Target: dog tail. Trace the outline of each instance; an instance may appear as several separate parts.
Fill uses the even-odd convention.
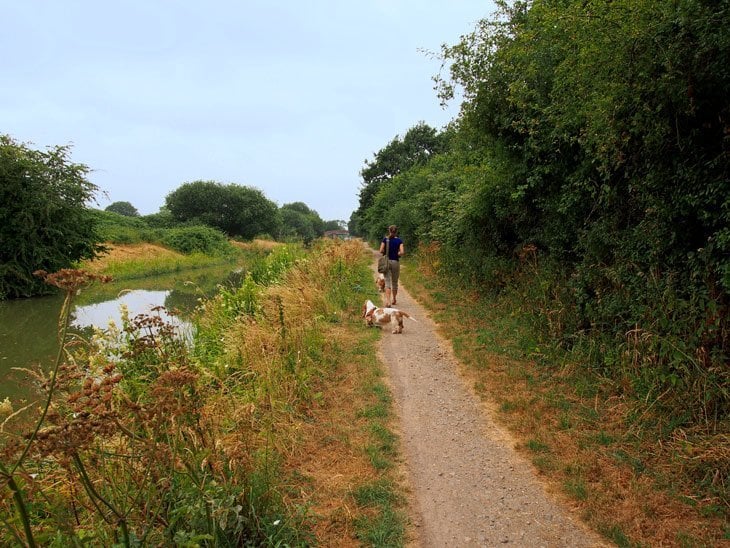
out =
[[[413,317],[408,314],[408,313],[401,311],[404,316],[409,319],[415,322],[417,322],[417,320]]]

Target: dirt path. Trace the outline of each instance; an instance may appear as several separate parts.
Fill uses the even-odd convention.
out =
[[[514,442],[507,433],[498,427],[487,409],[469,388],[451,351],[450,344],[437,334],[436,327],[425,311],[400,285],[397,307],[415,316],[417,323],[406,320],[404,334],[394,335],[384,328],[379,352],[387,372],[400,422],[401,443],[412,493],[411,514],[417,536],[412,545],[427,547],[458,547],[512,545],[528,547],[565,547],[607,546],[602,540],[583,526],[564,508],[546,494],[531,465],[514,450]]]

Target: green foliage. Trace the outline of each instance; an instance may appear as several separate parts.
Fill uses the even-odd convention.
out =
[[[92,210],[91,212],[97,224],[99,236],[102,241],[115,244],[132,244],[144,242],[159,242],[162,236],[163,232],[153,228],[145,221],[146,217],[132,217],[105,210]]]
[[[282,224],[280,236],[283,240],[297,239],[303,241],[306,245],[314,239],[323,235],[324,231],[324,223],[317,212],[311,209],[302,202],[293,202],[295,203],[285,204],[280,208],[279,212],[281,216]]]
[[[270,254],[266,256],[264,260],[253,263],[250,269],[253,280],[257,283],[263,285],[272,285],[280,282],[285,273],[294,265],[297,260],[304,255],[300,247],[291,244],[278,246],[273,249]]]
[[[44,292],[47,288],[42,282],[33,276],[33,272],[41,269],[51,272],[70,267],[76,261],[91,258],[101,250],[95,220],[86,204],[94,198],[97,187],[85,178],[90,169],[84,165],[70,162],[70,146],[58,146],[42,151],[32,149],[6,135],[0,135],[0,248],[0,299],[32,296]]]
[[[365,269],[362,259],[354,266],[346,259],[363,258],[360,244],[327,241],[308,262],[291,246],[280,246],[246,277],[240,288],[229,290],[201,304],[192,343],[159,308],[153,314],[130,317],[123,311],[121,328],[111,327],[83,340],[66,338],[73,300],[83,286],[102,277],[75,270],[45,277],[66,292],[59,333],[63,345],[49,374],[39,370],[36,384],[44,390],[45,407],[24,406],[5,420],[0,434],[2,493],[0,500],[0,544],[68,546],[89,543],[107,546],[167,545],[196,546],[308,546],[314,542],[306,528],[304,510],[282,496],[284,484],[276,448],[287,450],[294,437],[292,416],[303,416],[313,378],[321,384],[327,367],[336,362],[323,319],[344,313],[337,303],[348,306],[357,295],[355,268]],[[338,301],[329,294],[336,285],[349,284],[349,296]]]
[[[185,183],[166,197],[166,206],[173,218],[180,222],[193,222],[197,224],[204,224],[218,229],[230,236],[238,236],[248,240],[260,234],[278,234],[280,225],[277,205],[267,199],[259,189],[233,184],[225,185],[211,181],[196,181],[189,183]]]
[[[341,230],[346,229],[347,223],[343,220],[329,220],[324,222],[323,231],[337,230]]]
[[[141,218],[147,225],[153,228],[170,228],[179,225],[173,217],[169,210],[163,206],[157,213],[144,216]]]
[[[167,215],[161,213],[156,216],[131,217],[108,211],[93,210],[92,214],[98,223],[100,237],[106,242],[117,244],[132,244],[146,242],[162,245],[180,253],[187,254],[201,253],[211,256],[225,254],[232,249],[225,235],[212,227],[200,225],[181,224],[167,221],[172,219]]]
[[[349,231],[354,234],[365,235],[370,223],[366,217],[382,185],[392,180],[398,175],[412,168],[425,164],[433,156],[444,150],[446,146],[447,138],[445,133],[440,133],[426,124],[422,122],[407,131],[403,138],[397,136],[387,145],[375,154],[372,161],[366,161],[361,173],[363,181],[359,197],[359,208],[351,217]],[[379,234],[388,226],[386,222]]]
[[[225,235],[216,229],[206,226],[188,226],[166,230],[160,242],[164,245],[174,250],[185,254],[198,253],[203,253],[209,255],[214,255],[224,253],[230,249],[230,245]]]
[[[525,289],[527,271],[541,279],[530,288],[534,315],[554,344],[588,351],[590,366],[606,376],[632,379],[632,389],[639,399],[662,393],[692,394],[692,411],[687,415],[679,397],[668,404],[685,423],[719,424],[730,408],[728,361],[730,352],[730,167],[727,136],[730,104],[730,8],[728,2],[630,0],[498,2],[499,11],[454,45],[441,48],[449,78],[435,78],[441,98],[449,101],[460,87],[464,98],[460,115],[443,137],[444,148],[416,162],[402,161],[399,139],[387,144],[364,169],[360,206],[350,222],[370,240],[380,239],[387,224],[397,224],[408,245],[429,245],[438,252],[434,264],[445,273],[488,290]]]
[[[110,212],[117,213],[124,216],[135,217],[139,216],[139,212],[130,202],[126,201],[118,201],[114,202],[105,208],[105,211]]]

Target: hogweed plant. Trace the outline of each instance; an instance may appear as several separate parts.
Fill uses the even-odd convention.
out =
[[[57,436],[52,436],[53,428],[42,430],[47,418],[54,419],[55,415],[52,408],[52,404],[60,373],[65,375],[65,369],[62,364],[66,351],[65,342],[67,335],[73,298],[81,289],[94,281],[109,282],[109,277],[92,274],[82,270],[64,269],[50,274],[41,270],[34,272],[37,277],[41,278],[47,283],[63,290],[65,295],[59,319],[58,329],[59,349],[49,377],[43,384],[46,391],[46,399],[32,432],[22,440],[16,437],[10,438],[3,448],[3,458],[0,462],[0,474],[11,493],[24,534],[26,543],[30,546],[36,545],[31,525],[30,518],[20,479],[35,479],[34,475],[25,473],[24,464],[36,442],[40,445],[53,441]],[[3,518],[5,524],[17,540],[21,540],[20,534]],[[3,424],[3,434],[5,424],[16,414],[11,414]],[[68,437],[63,441],[70,441],[73,437]]]
[[[0,544],[45,545],[93,544],[130,546],[139,544],[234,545],[287,533],[289,525],[281,525],[271,534],[266,525],[282,519],[276,494],[260,486],[266,483],[253,441],[252,406],[237,408],[236,403],[209,384],[198,366],[191,362],[186,344],[157,309],[152,314],[125,318],[121,330],[95,334],[88,342],[69,337],[68,329],[73,298],[86,284],[107,279],[76,270],[52,274],[38,273],[66,292],[59,323],[59,354],[49,373],[33,372],[45,399],[29,433],[20,433],[21,415],[35,411],[35,403],[9,415],[2,425],[0,475],[4,481],[0,517],[4,527],[0,535]],[[252,493],[260,499],[252,502]]]

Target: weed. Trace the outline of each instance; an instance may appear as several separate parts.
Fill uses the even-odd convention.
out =
[[[505,401],[500,404],[500,410],[505,413],[510,413],[514,411],[519,408],[519,405],[515,402],[509,401]]]
[[[325,296],[332,282],[325,272],[336,272],[339,280],[349,276],[344,261],[332,270],[326,263],[354,246],[335,248],[321,260],[297,262],[296,253],[279,250],[240,286],[203,303],[197,314],[194,352],[157,311],[148,316],[126,317],[119,337],[102,334],[86,342],[66,337],[70,304],[79,286],[99,277],[74,270],[45,276],[68,293],[61,315],[61,349],[51,374],[35,373],[46,402],[30,434],[12,430],[13,424],[28,424],[27,418],[38,407],[34,404],[12,413],[3,423],[0,472],[6,485],[0,503],[0,517],[6,526],[0,533],[0,543],[34,545],[52,538],[55,545],[77,545],[90,541],[102,545],[283,545],[309,545],[312,540],[305,527],[306,505],[291,504],[282,494],[280,454],[290,448],[296,439],[289,425],[307,403],[322,400],[321,390],[311,390],[314,380],[326,374],[334,362],[324,350],[330,344],[321,332],[333,305]],[[394,451],[394,441],[383,432],[374,431],[381,452]]]
[[[396,493],[394,485],[386,479],[381,478],[370,483],[360,486],[354,491],[353,495],[357,503],[363,506],[370,507],[374,506],[379,507],[386,507],[402,501],[400,496]]]
[[[554,471],[557,469],[557,465],[553,456],[541,456],[543,455],[533,458],[532,462],[541,472],[546,473]]]
[[[599,445],[606,446],[612,445],[615,441],[614,437],[610,435],[603,431],[601,431],[595,436],[595,440]]]
[[[390,508],[386,508],[372,517],[361,517],[356,521],[356,525],[358,532],[358,538],[367,545],[385,548],[398,548],[403,546],[405,532],[403,516],[398,512],[394,511]]]
[[[607,538],[613,542],[618,546],[622,548],[639,548],[640,544],[632,542],[624,532],[619,525],[604,525],[600,527],[600,532]]]
[[[564,488],[567,493],[576,500],[583,501],[588,498],[588,491],[584,481],[580,479],[576,479],[564,482]]]
[[[532,439],[527,441],[527,448],[531,451],[536,453],[540,453],[547,452],[550,450],[548,445],[538,440]]]

